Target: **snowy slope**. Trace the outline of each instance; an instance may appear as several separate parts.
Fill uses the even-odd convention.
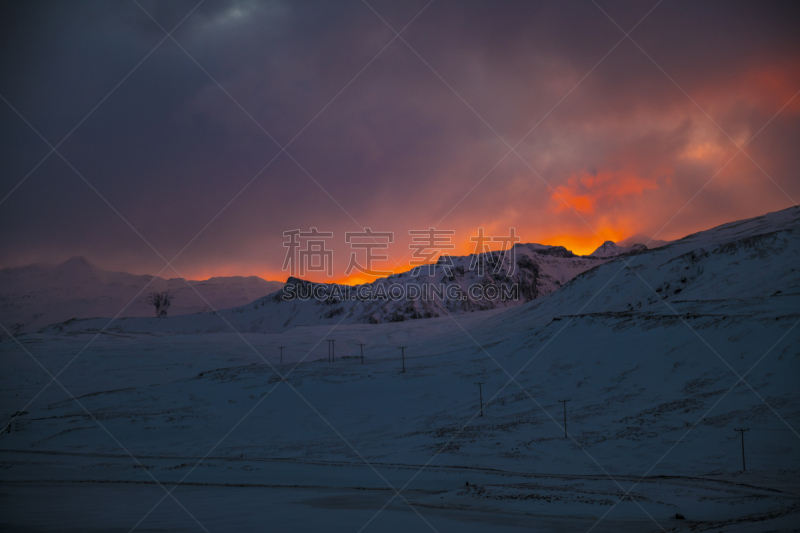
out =
[[[182,278],[168,279],[102,270],[83,257],[74,257],[58,265],[37,264],[0,270],[0,322],[15,330],[31,331],[46,325],[75,318],[114,317],[130,302],[120,317],[151,316],[154,309],[145,302],[147,295],[155,291],[167,291],[174,297],[169,312],[170,316],[205,311],[208,307]],[[282,283],[266,281],[257,277],[216,277],[205,281],[189,281],[215,308],[226,308],[244,304],[280,288]]]
[[[624,256],[577,276],[559,292],[558,298],[545,299],[509,312],[507,318],[520,313],[540,321],[550,321],[552,317],[578,313],[622,313],[631,312],[655,314],[691,313],[694,308],[729,307],[729,314],[736,314],[737,301],[761,302],[768,307],[783,302],[780,307],[796,305],[800,288],[800,208],[793,208],[751,219],[735,222],[687,236],[666,246],[631,256]]]

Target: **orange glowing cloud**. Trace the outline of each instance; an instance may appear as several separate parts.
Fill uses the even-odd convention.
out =
[[[550,198],[555,202],[553,207],[557,211],[563,211],[571,208],[579,213],[590,214],[594,213],[597,207],[606,207],[627,196],[640,196],[647,190],[658,189],[661,177],[668,173],[663,171],[658,173],[656,177],[646,178],[633,171],[622,170],[620,171],[603,171],[593,174],[584,171],[578,175],[573,175],[567,180],[567,184],[556,187]]]
[[[786,114],[795,114],[800,113],[800,97],[792,98],[800,88],[800,73],[796,63],[788,68],[781,66],[769,66],[753,70],[745,74],[741,84],[744,92],[748,95],[752,103],[762,106],[769,112],[775,112],[789,102],[782,112]]]
[[[744,105],[769,114],[775,113],[785,105],[782,114],[787,115],[800,114],[800,96],[795,96],[800,86],[800,69],[796,68],[800,58],[793,58],[785,64],[770,64],[754,66],[742,71],[734,71],[720,78],[712,79],[697,92],[697,96],[704,102],[711,102],[715,108],[737,109]]]

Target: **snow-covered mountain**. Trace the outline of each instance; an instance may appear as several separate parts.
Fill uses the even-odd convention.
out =
[[[534,313],[546,321],[575,306],[575,301],[586,301],[585,312],[627,312],[660,307],[660,297],[683,302],[697,294],[702,301],[738,295],[769,296],[766,287],[776,287],[770,290],[797,290],[794,281],[800,273],[787,265],[797,264],[784,255],[798,253],[797,227],[800,222],[799,209],[792,208],[757,218],[736,222],[691,235],[654,250],[636,248],[611,257],[576,256],[564,248],[533,244],[517,245],[516,268],[509,274],[509,256],[504,259],[498,251],[485,255],[485,271],[480,276],[475,265],[469,269],[473,256],[455,257],[449,274],[439,267],[432,276],[424,271],[415,278],[408,272],[380,279],[364,287],[368,295],[391,295],[394,286],[401,295],[424,285],[449,286],[459,292],[454,296],[445,289],[442,300],[435,294],[433,300],[360,297],[358,288],[321,284],[290,278],[282,290],[239,307],[218,311],[224,322],[213,312],[171,317],[165,320],[153,318],[134,318],[117,321],[111,329],[122,332],[191,333],[227,331],[226,321],[240,332],[275,333],[301,326],[395,322],[411,319],[464,314],[472,311],[518,307],[516,311],[503,315],[505,321],[519,313]],[[62,331],[99,330],[105,326],[104,320],[84,320],[56,326]],[[469,298],[470,286],[500,295],[495,299]],[[766,262],[774,262],[775,273],[765,280],[759,272]],[[518,286],[518,299],[503,299],[502,290]],[[607,282],[602,298],[592,297]],[[653,291],[641,279],[648,279]]]
[[[252,330],[276,332],[300,325],[316,325],[341,321],[348,323],[383,323],[516,306],[551,293],[579,274],[617,256],[647,250],[642,244],[622,249],[609,240],[590,256],[578,256],[563,247],[534,244],[516,244],[512,253],[490,252],[478,257],[473,255],[453,257],[446,263],[442,261],[430,270],[425,266],[417,276],[410,271],[379,279],[363,287],[370,294],[386,295],[386,299],[358,298],[348,299],[344,294],[354,295],[356,290],[342,285],[314,283],[290,277],[284,290],[280,282],[269,282],[257,277],[221,277],[191,282],[216,310],[244,307],[231,312],[245,315],[253,320]],[[152,291],[167,291],[174,297],[168,315],[173,316],[209,311],[209,306],[181,279],[165,279],[103,270],[78,255],[56,266],[39,264],[0,270],[0,320],[19,332],[32,331],[44,326],[73,319],[111,318],[130,303],[118,318],[153,316],[153,308],[144,301]],[[416,289],[430,291],[431,297],[392,298],[390,291],[412,292]],[[311,293],[329,295],[326,299],[302,297]]]
[[[638,243],[633,244],[630,246],[621,246],[611,241],[606,241],[591,254],[590,257],[603,258],[611,258],[625,254],[642,252],[648,249],[644,244]]]
[[[575,255],[564,247],[533,244],[516,244],[514,253],[488,252],[482,255],[450,257],[448,261],[441,259],[433,268],[424,267],[416,274],[412,271],[392,275],[358,287],[317,283],[290,277],[282,289],[240,307],[219,311],[223,316],[248,332],[270,333],[283,331],[299,326],[364,323],[373,324],[442,316],[516,306],[554,292],[579,274],[604,263],[610,259]],[[163,332],[194,332],[219,330],[219,320],[213,312],[190,317],[173,317],[166,321],[142,319],[118,321],[114,327],[119,331],[131,329],[137,331],[153,328]],[[96,327],[101,321],[82,321],[66,326],[72,328]]]
[[[668,244],[672,241],[667,241],[658,239],[654,239],[641,233],[638,233],[616,242],[617,245],[626,248],[636,244],[645,244],[648,249],[654,249]]]
[[[0,270],[0,322],[16,331],[31,331],[46,325],[75,318],[113,317],[129,304],[120,317],[141,317],[154,315],[154,309],[145,301],[149,293],[166,291],[174,296],[168,314],[177,315],[207,311],[208,306],[182,278],[165,279],[151,276],[108,271],[101,269],[83,257],[77,256],[57,265],[36,264]],[[248,303],[259,297],[279,289],[283,283],[263,280],[257,277],[237,277],[213,277],[205,281],[189,281],[209,302],[214,308],[227,308]]]
[[[342,321],[346,323],[382,323],[440,316],[516,306],[552,293],[577,275],[604,262],[601,258],[577,256],[563,247],[534,244],[517,244],[512,253],[490,252],[478,256],[472,255],[442,259],[431,269],[424,267],[418,272],[410,271],[379,279],[367,285],[351,288],[341,286],[316,284],[294,278],[288,280],[282,291],[247,306],[243,313],[274,307],[276,312],[290,312],[293,318],[281,327],[286,328],[298,325],[318,325],[323,320]],[[327,298],[306,298],[321,293]]]

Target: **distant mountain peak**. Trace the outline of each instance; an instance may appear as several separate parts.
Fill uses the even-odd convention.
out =
[[[51,271],[50,275],[63,279],[69,279],[73,281],[77,281],[82,278],[99,276],[102,272],[100,268],[93,264],[85,257],[81,256],[74,256],[59,264]]]
[[[639,252],[647,250],[647,247],[643,244],[639,243],[626,247],[620,246],[611,240],[605,242],[593,252],[590,255],[590,257],[603,258],[608,258],[632,252]]]
[[[615,244],[622,247],[630,247],[636,244],[643,244],[647,246],[647,249],[654,249],[668,244],[672,241],[667,241],[658,239],[654,239],[641,233],[638,233],[619,241]]]
[[[59,265],[81,265],[95,267],[85,256],[81,255],[77,255],[71,257]]]
[[[610,256],[619,255],[622,251],[622,247],[618,246],[615,242],[609,240],[604,242],[604,243],[589,255],[592,257],[606,257]]]

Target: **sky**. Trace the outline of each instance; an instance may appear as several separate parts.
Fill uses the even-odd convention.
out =
[[[604,242],[640,235],[668,241],[724,223],[792,207],[800,196],[800,9],[792,2],[581,1],[577,2],[353,1],[331,2],[236,1],[36,2],[3,2],[0,15],[0,239],[0,267],[59,262],[80,254],[104,269],[199,279],[221,275],[254,275],[283,282],[291,272],[283,268],[290,248],[284,233],[292,230],[330,232],[324,249],[331,250],[331,272],[305,272],[308,280],[353,282],[368,280],[357,269],[346,275],[352,253],[363,267],[366,251],[347,242],[346,232],[393,232],[394,238],[372,270],[404,271],[415,256],[409,230],[451,230],[449,254],[471,253],[480,227],[490,236],[509,236],[512,227],[521,241],[563,246],[585,255]]]

